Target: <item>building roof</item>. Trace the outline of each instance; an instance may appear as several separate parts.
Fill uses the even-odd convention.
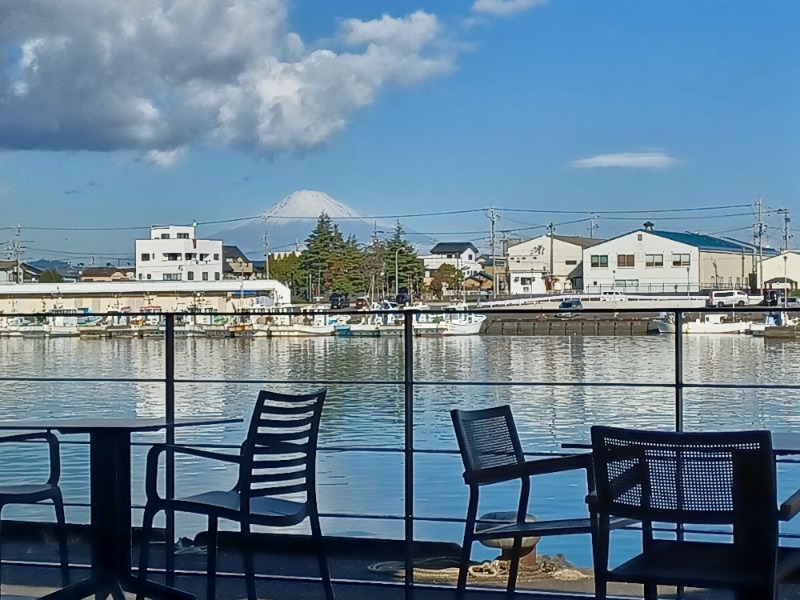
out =
[[[472,249],[477,255],[478,249],[470,242],[439,242],[430,250],[431,254],[450,254],[455,253],[460,254],[469,249]]]
[[[728,238],[716,237],[704,234],[688,232],[673,232],[658,230],[649,231],[649,233],[684,244],[694,246],[703,251],[711,251],[730,252],[752,254],[757,251],[757,247],[751,244]],[[778,253],[772,248],[762,248],[763,254],[774,255]]]
[[[251,262],[241,251],[238,246],[232,245],[223,245],[223,259],[224,261],[240,259],[244,262]]]
[[[579,246],[583,248],[587,248],[605,241],[604,239],[596,238],[590,238],[579,236],[571,236],[553,235],[554,239]]]
[[[107,266],[103,267],[87,267],[81,270],[81,277],[110,277],[117,273],[127,274],[135,271],[135,267],[124,267]]]
[[[0,271],[10,271],[15,270],[16,266],[16,261],[10,260],[0,260]],[[43,271],[24,262],[20,263],[22,272],[27,272],[34,275],[40,275]]]

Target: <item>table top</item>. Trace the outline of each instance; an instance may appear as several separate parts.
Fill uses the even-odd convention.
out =
[[[178,418],[171,422],[164,417],[148,418],[126,417],[73,418],[50,417],[13,421],[0,421],[0,430],[54,430],[64,433],[84,433],[94,431],[120,430],[134,432],[156,431],[170,426],[179,427],[210,425],[243,422],[242,417],[186,417]]]
[[[800,454],[800,433],[778,432],[771,433],[773,448],[773,452],[777,455],[785,455]],[[566,442],[560,446],[565,449],[576,449],[591,450],[591,443],[585,442]]]

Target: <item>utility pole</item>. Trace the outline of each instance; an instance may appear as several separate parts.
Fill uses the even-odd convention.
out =
[[[594,238],[594,232],[600,227],[597,223],[598,215],[594,213],[590,213],[590,221],[589,228],[590,238]]]
[[[490,243],[492,263],[492,291],[493,299],[497,298],[498,287],[497,274],[497,267],[495,247],[496,240],[495,237],[496,216],[494,206],[490,210],[491,231],[490,238]]]
[[[21,266],[22,262],[21,258],[23,249],[21,237],[21,227],[18,222],[14,236],[8,248],[8,252],[11,258],[15,263],[16,284],[23,283],[24,280]]]
[[[548,226],[548,231],[550,239],[549,260],[550,284],[550,291],[553,291],[554,275],[554,257],[553,253],[554,249],[554,232],[555,228],[552,222]]]
[[[763,292],[763,239],[766,229],[766,225],[763,221],[763,204],[760,197],[756,202],[757,216],[756,235],[758,250],[757,281],[757,288]]]
[[[264,256],[265,260],[264,269],[264,275],[265,279],[270,279],[269,258],[269,245],[267,223],[267,218],[265,214],[264,219]]]
[[[781,252],[789,252],[789,243],[792,236],[791,235],[789,230],[789,226],[790,220],[788,207],[783,209],[778,209],[777,213],[783,215],[783,228],[782,243]]]

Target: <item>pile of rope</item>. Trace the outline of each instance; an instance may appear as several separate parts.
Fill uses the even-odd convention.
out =
[[[520,565],[517,583],[531,582],[543,579],[555,579],[565,581],[591,578],[591,570],[578,568],[573,565],[561,554],[550,556],[542,554],[537,556],[536,565],[532,567]],[[415,581],[446,583],[457,581],[458,573],[458,559],[451,557],[431,557],[422,559],[415,559],[413,564]],[[471,564],[468,571],[468,582],[485,584],[506,585],[510,566],[509,560],[494,559],[496,560]],[[405,575],[405,561],[385,561],[369,565],[368,570],[373,573],[390,575],[402,579]]]

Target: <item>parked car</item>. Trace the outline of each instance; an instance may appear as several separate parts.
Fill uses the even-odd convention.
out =
[[[335,293],[330,296],[330,309],[341,309],[349,307],[349,298],[347,294]]]
[[[716,290],[711,292],[706,302],[707,307],[744,306],[750,303],[750,297],[744,292],[740,290]]]
[[[370,304],[369,298],[365,296],[360,296],[356,298],[354,307],[359,310],[369,308]]]
[[[559,311],[555,316],[558,318],[570,318],[574,316],[583,309],[581,300],[577,298],[563,300],[558,307]]]
[[[627,300],[627,296],[621,292],[617,291],[602,291],[600,297],[600,301],[622,301]]]

